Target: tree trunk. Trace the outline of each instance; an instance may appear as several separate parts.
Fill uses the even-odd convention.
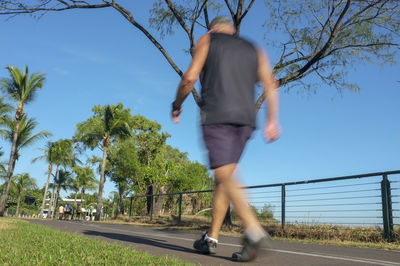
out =
[[[154,205],[154,214],[159,215],[163,214],[162,213],[162,209],[164,201],[166,196],[164,195],[160,195],[162,196],[158,196],[158,198]],[[160,193],[158,194],[165,194],[166,192],[166,186],[161,186],[160,189]]]
[[[118,190],[119,194],[119,206],[118,211],[119,209],[119,213],[124,214],[123,198],[123,192],[121,187],[120,185]]]
[[[59,197],[61,188],[62,187],[58,186],[57,189],[56,201],[54,215],[56,211],[57,210],[59,198],[60,196]]]
[[[59,168],[61,166],[57,165],[56,170],[56,171],[54,179],[52,192],[51,197],[49,204],[49,209],[47,218],[52,218],[52,212],[53,204],[55,193],[55,184],[58,176]],[[54,211],[55,213],[55,210]]]
[[[77,209],[77,205],[76,200],[77,202],[77,196],[78,190],[75,191],[74,205],[75,209]]]
[[[98,197],[97,202],[96,212],[95,216],[95,220],[98,221],[100,220],[101,211],[103,206],[102,197],[104,187],[105,179],[105,171],[107,152],[107,145],[104,145],[103,143],[103,156],[101,165],[101,169],[100,180]]]
[[[16,123],[13,136],[13,140],[11,149],[10,154],[7,173],[2,194],[0,200],[0,217],[3,217],[6,205],[6,203],[11,182],[14,170],[16,158],[17,158],[16,153],[16,144],[18,136],[20,124],[20,120],[22,119],[22,115],[18,120],[17,118],[17,114],[19,113],[17,110],[16,115]]]
[[[154,193],[153,189],[153,185],[149,185],[147,189],[147,195],[149,195],[145,198],[147,198],[147,214],[151,214],[150,213],[152,210],[152,206],[154,202],[152,201],[154,201],[154,197],[152,196]]]
[[[50,200],[49,205],[47,218],[52,218],[52,214],[53,204],[55,193],[55,188],[54,183],[53,181],[53,186]]]
[[[112,217],[115,217],[114,213],[115,209],[115,204],[113,201],[112,206]]]
[[[85,206],[83,205],[84,199],[85,190],[82,186],[81,193],[81,207]]]
[[[17,204],[16,213],[16,217],[18,217],[19,213],[20,202],[21,198],[21,193],[18,194]]]
[[[45,185],[45,189],[43,199],[39,216],[41,218],[43,218],[43,213],[45,206],[45,204],[47,196],[48,188],[49,184],[52,171],[52,164],[49,164],[48,168],[49,172],[47,180]]]

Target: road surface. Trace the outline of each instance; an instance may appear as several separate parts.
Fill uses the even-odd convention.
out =
[[[241,265],[242,263],[233,262],[231,259],[231,253],[240,250],[240,237],[220,236],[217,252],[216,256],[205,255],[197,253],[192,247],[193,241],[198,238],[200,234],[157,228],[118,224],[97,223],[93,222],[46,220],[36,219],[29,222],[45,225],[60,230],[80,234],[85,236],[122,244],[129,246],[137,250],[145,251],[154,255],[165,255],[177,257],[189,262],[205,265]],[[400,252],[383,250],[322,245],[296,243],[280,241],[272,241],[272,248],[263,251],[265,255],[257,260],[246,265],[273,265],[286,266],[335,265],[346,266],[379,265],[400,266]]]

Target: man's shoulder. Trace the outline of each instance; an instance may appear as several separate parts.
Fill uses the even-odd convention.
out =
[[[247,46],[252,49],[256,50],[256,45],[250,40],[245,37],[230,35],[231,34],[216,33],[212,33],[211,36],[211,40],[217,39],[225,41],[228,41],[232,43],[238,43],[242,45]]]
[[[239,37],[241,36],[237,37],[240,41],[252,48],[256,50],[256,45],[250,40],[245,37]]]

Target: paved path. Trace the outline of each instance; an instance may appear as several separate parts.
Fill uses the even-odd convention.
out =
[[[199,235],[182,231],[176,231],[164,229],[126,225],[70,221],[60,221],[30,220],[30,222],[49,226],[59,230],[81,234],[86,236],[108,241],[120,243],[127,245],[135,249],[145,251],[151,254],[158,255],[165,255],[178,257],[186,261],[206,265],[240,265],[242,264],[231,261],[231,254],[236,251],[240,250],[240,238],[234,237],[221,236],[216,256],[209,256],[200,254],[193,250],[192,245],[193,241],[199,237]],[[266,256],[259,258],[254,262],[250,263],[246,263],[246,265],[274,265],[285,266],[336,265],[344,266],[379,265],[400,266],[400,252],[360,248],[343,247],[273,241],[271,249],[265,250]]]

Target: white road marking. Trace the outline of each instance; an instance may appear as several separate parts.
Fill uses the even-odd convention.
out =
[[[263,249],[266,250],[280,253],[284,253],[305,256],[316,257],[336,260],[340,260],[353,262],[373,264],[375,265],[396,266],[396,265],[400,266],[400,263],[396,262],[379,260],[363,258],[353,257],[347,257],[345,256],[341,257],[329,255],[319,254],[313,253],[299,252],[287,250],[275,249]],[[132,231],[106,227],[106,229],[110,230],[115,231],[126,233],[141,235],[153,237],[158,237],[192,242],[196,240],[194,239],[185,238],[179,237],[171,236],[163,234],[155,233],[150,234],[142,232]],[[226,243],[220,243],[217,245],[237,247],[241,247],[241,245]],[[94,227],[100,229],[105,228],[94,224],[83,224],[86,226]]]
[[[287,250],[269,249],[272,251],[291,254],[307,256],[324,258],[331,259],[349,261],[353,262],[366,263],[377,265],[400,265],[400,263],[395,262],[378,260],[372,259],[361,258],[353,257],[349,257],[343,256],[345,257],[339,257],[330,255],[316,254],[312,253],[296,252]]]

